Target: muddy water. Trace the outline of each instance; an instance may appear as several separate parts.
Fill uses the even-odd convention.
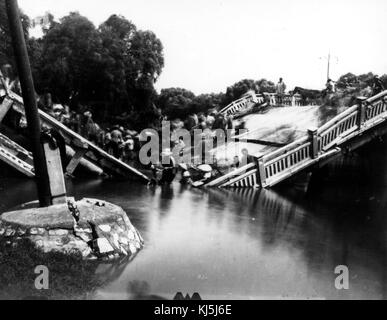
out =
[[[102,180],[82,180],[68,181],[68,192],[78,198],[88,196],[107,200],[123,207],[146,241],[146,246],[133,261],[114,265],[99,264],[93,270],[91,276],[105,280],[95,287],[66,286],[66,297],[75,298],[74,291],[83,290],[87,299],[172,298],[178,292],[189,293],[198,292],[204,299],[215,298],[251,299],[264,298],[348,298],[385,299],[387,292],[387,187],[387,144],[375,143],[348,158],[339,161],[324,171],[312,176],[308,190],[289,185],[273,190],[205,190],[184,188],[178,182],[169,187],[149,188],[129,182]],[[35,198],[33,181],[21,179],[0,179],[1,210]],[[336,290],[334,283],[335,277],[334,270],[337,265],[346,265],[349,269],[349,290]],[[5,290],[4,283],[0,291]]]

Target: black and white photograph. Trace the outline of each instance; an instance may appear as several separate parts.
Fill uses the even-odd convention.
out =
[[[0,0],[0,300],[124,300],[134,306],[141,300],[153,300],[149,313],[155,319],[230,319],[237,316],[232,301],[305,300],[386,300],[387,292],[387,1],[379,0]]]

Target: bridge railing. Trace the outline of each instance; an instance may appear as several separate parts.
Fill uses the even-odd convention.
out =
[[[247,107],[251,103],[262,103],[266,100],[263,94],[256,94],[254,95],[246,96],[234,101],[228,105],[224,108],[219,111],[226,115],[231,115]],[[293,95],[285,94],[280,97],[274,93],[268,94],[269,101],[271,105],[281,104],[287,106],[301,106],[305,105],[302,99],[301,95],[297,94]]]
[[[262,166],[259,170],[264,170],[264,181],[263,186],[268,186],[273,185],[281,181],[286,177],[291,175],[314,163],[319,158],[336,146],[366,130],[379,123],[387,118],[387,90],[382,93],[369,99],[361,98],[358,99],[358,104],[349,108],[332,119],[317,129],[309,130],[307,136],[296,141],[263,157]]]
[[[308,135],[297,140],[268,154],[262,156],[256,159],[256,163],[249,166],[239,169],[242,173],[239,178],[235,175],[239,172],[234,171],[233,176],[228,175],[218,178],[211,186],[228,186],[246,177],[246,169],[250,174],[255,174],[260,186],[265,187],[272,186],[301,170],[326,157],[339,151],[337,146],[384,121],[387,119],[387,90],[371,98],[358,98],[358,103],[338,115],[317,129],[308,130]]]
[[[305,137],[275,151],[275,153],[271,153],[263,157],[261,167],[258,169],[263,172],[262,186],[267,186],[265,185],[271,184],[272,180],[273,180],[290,171],[301,164],[311,159],[311,143],[312,143],[308,137]]]
[[[365,100],[365,105],[361,106],[366,109],[365,112],[365,124],[368,125],[374,121],[376,117],[377,118],[381,119],[380,117],[381,115],[386,113],[387,111],[387,91],[384,91],[377,95]]]
[[[337,143],[340,138],[349,134],[359,129],[359,119],[358,108],[357,106],[353,106],[329,121],[317,130],[318,140],[318,152],[322,152],[328,149]]]
[[[215,186],[219,186],[223,184],[228,182],[230,180],[238,177],[243,174],[250,169],[255,168],[255,163],[251,163],[244,166],[242,167],[232,171],[218,178],[213,180],[206,184],[206,186],[211,187]]]

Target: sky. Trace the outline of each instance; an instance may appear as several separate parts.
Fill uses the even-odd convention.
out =
[[[315,89],[323,88],[327,75],[327,55],[331,52],[331,71],[330,76],[334,81],[341,75],[348,72],[357,74],[369,72],[380,74],[387,73],[387,0],[381,0],[126,0],[19,0],[19,5],[24,12],[32,18],[50,11],[57,19],[73,11],[77,11],[88,18],[97,26],[104,21],[112,14],[120,14],[130,20],[140,29],[153,31],[163,43],[165,64],[162,74],[156,84],[156,89],[175,87],[181,87],[192,91],[196,94],[225,92],[227,87],[242,79],[259,79],[264,78],[277,82],[279,77],[283,78],[289,90],[297,86]]]

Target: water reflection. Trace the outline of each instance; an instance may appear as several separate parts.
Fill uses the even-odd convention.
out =
[[[307,191],[289,184],[275,190],[236,189],[232,190],[220,189],[207,190],[191,189],[178,183],[169,186],[151,188],[122,181],[87,181],[77,180],[69,182],[69,190],[77,199],[85,196],[105,199],[122,206],[145,239],[146,245],[134,260],[117,266],[100,266],[93,271],[94,277],[104,280],[94,289],[89,291],[88,298],[139,299],[172,299],[177,293],[190,294],[198,292],[203,299],[216,298],[359,298],[378,299],[386,297],[386,231],[387,168],[384,164],[387,157],[384,144],[377,143],[347,158],[340,159],[326,169],[313,174]],[[20,199],[21,192],[27,195],[34,186],[13,181],[9,183],[2,181],[0,185],[8,185],[4,207],[15,205]],[[350,289],[339,291],[334,288],[334,268],[341,264],[348,265],[350,272]]]
[[[141,281],[135,280],[134,281],[130,281],[127,287],[127,290],[129,299],[136,300],[165,300],[167,299],[157,295],[155,295],[150,293],[151,289],[149,283],[145,281]]]

